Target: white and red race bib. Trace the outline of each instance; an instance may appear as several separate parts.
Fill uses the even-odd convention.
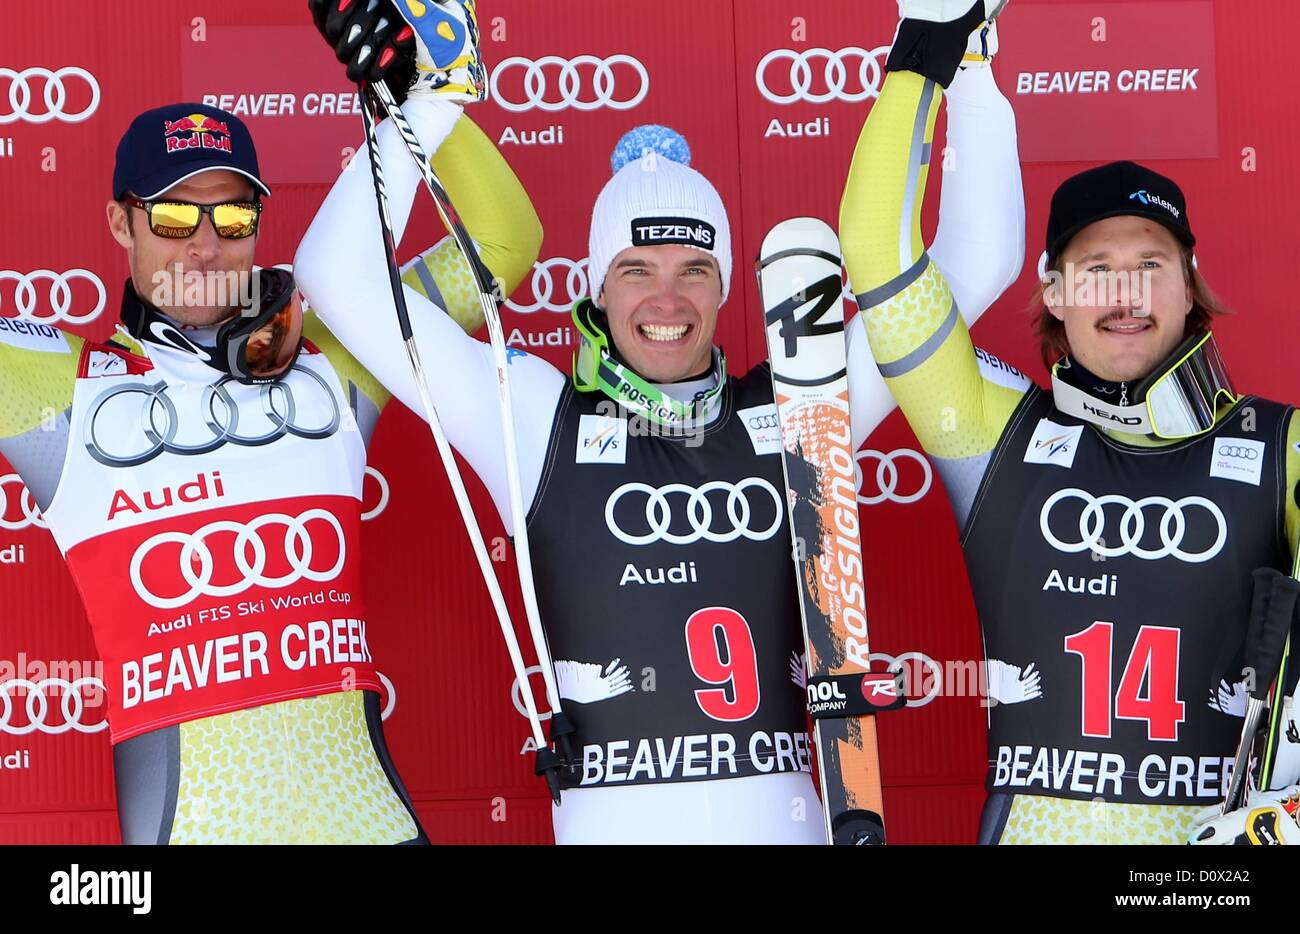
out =
[[[382,690],[368,647],[360,580],[360,498],[365,452],[337,378],[322,354],[305,351],[287,378],[274,384],[249,387],[223,377],[186,354],[151,346],[149,360],[101,345],[86,346],[72,405],[70,444],[57,494],[45,514],[81,592],[104,665],[113,743],[179,722],[297,697],[364,688]]]

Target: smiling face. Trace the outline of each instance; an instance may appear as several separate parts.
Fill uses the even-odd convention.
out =
[[[623,360],[637,373],[651,382],[671,382],[694,376],[708,369],[719,307],[722,302],[722,286],[718,264],[712,256],[700,250],[680,245],[658,245],[625,249],[616,255],[606,276],[598,303],[607,311],[614,344]]]
[[[138,295],[181,324],[196,326],[214,325],[238,312],[238,284],[250,276],[258,234],[241,239],[220,239],[208,214],[203,216],[195,233],[185,240],[160,237],[150,230],[146,211],[111,200],[107,205],[108,224],[115,239],[127,250],[132,282]],[[224,169],[203,172],[173,186],[153,201],[171,200],[205,204],[254,200],[254,187],[246,177]]]
[[[1192,289],[1185,272],[1179,242],[1163,225],[1139,216],[1118,216],[1097,221],[1076,234],[1061,255],[1067,280],[1074,276],[1073,304],[1065,304],[1071,296],[1057,284],[1044,283],[1043,297],[1050,313],[1063,323],[1071,355],[1094,375],[1113,382],[1132,381],[1146,376],[1167,357],[1184,337],[1187,317],[1192,308]],[[1141,295],[1104,288],[1107,273],[1138,274],[1145,287]],[[1134,314],[1141,308],[1149,309],[1149,315]]]

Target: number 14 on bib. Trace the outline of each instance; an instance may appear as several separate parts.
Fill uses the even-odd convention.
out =
[[[885,842],[874,712],[900,707],[905,701],[897,674],[870,671],[865,596],[849,406],[840,251],[837,237],[828,225],[814,218],[793,218],[776,225],[764,240],[758,267],[774,392],[782,436],[782,454],[807,657],[809,711],[814,718],[819,781],[828,840],[836,844],[877,844]]]

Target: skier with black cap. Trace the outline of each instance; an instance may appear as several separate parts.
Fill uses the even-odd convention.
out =
[[[990,732],[982,842],[1180,842],[1203,833],[1215,810],[1197,808],[1223,799],[1249,685],[1240,652],[1256,568],[1290,569],[1300,515],[1291,493],[1300,474],[1300,429],[1291,407],[1238,392],[1230,382],[1209,328],[1221,309],[1196,268],[1185,196],[1172,180],[1132,162],[1111,163],[1066,179],[1051,202],[1037,328],[1053,389],[992,383],[979,370],[975,351],[946,281],[916,236],[937,105],[959,65],[959,38],[999,2],[908,0],[881,94],[862,131],[842,205],[841,230],[850,277],[864,311],[860,319],[891,390],[941,475],[955,509],[984,637]],[[1284,739],[1260,787],[1295,781],[1295,745]],[[1210,837],[1232,838],[1248,812],[1221,817]],[[1271,724],[1275,735],[1290,713],[1281,713]]]

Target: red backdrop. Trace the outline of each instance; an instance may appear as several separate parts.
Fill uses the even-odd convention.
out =
[[[829,0],[794,6],[782,0],[659,0],[653,5],[589,0],[481,0],[485,56],[494,70],[494,102],[473,109],[531,191],[547,230],[540,264],[505,312],[507,334],[564,367],[574,338],[565,311],[579,293],[590,205],[609,174],[608,154],[620,134],[638,123],[666,123],[683,132],[731,209],[739,272],[717,334],[738,372],[765,356],[757,290],[747,271],[765,231],[787,215],[816,214],[833,223],[853,144],[876,89],[894,22],[893,3]],[[1100,159],[1139,158],[1179,180],[1188,194],[1202,272],[1240,314],[1218,332],[1239,384],[1278,399],[1300,398],[1300,376],[1288,363],[1290,254],[1284,223],[1293,211],[1295,108],[1287,99],[1297,14],[1285,0],[1165,0],[1081,3],[1016,0],[1004,18],[996,74],[1019,114],[1030,245],[1025,274],[976,327],[978,343],[1041,378],[1025,314],[1050,194],[1061,178]],[[9,11],[0,44],[0,170],[7,216],[0,238],[0,315],[51,321],[97,339],[111,331],[125,264],[103,221],[116,140],[135,113],[170,100],[211,98],[247,117],[273,188],[257,258],[263,265],[290,261],[313,212],[362,133],[354,97],[309,25],[301,0],[139,0],[125,17],[113,5],[85,4],[55,32],[39,4]],[[399,768],[433,840],[460,842],[547,842],[550,836],[547,798],[520,754],[528,735],[485,593],[426,430],[396,403],[383,417],[371,448],[365,571],[375,658],[391,685],[386,730]],[[861,494],[873,647],[957,674],[981,657],[978,630],[947,501],[897,414],[867,441]],[[79,705],[53,693],[44,711],[0,686],[0,842],[111,842],[117,839],[109,743],[92,682]],[[881,719],[880,736],[890,834],[899,842],[971,842],[982,797],[984,711],[972,691],[935,693],[921,683],[908,709]],[[69,680],[96,675],[94,645],[71,580],[15,475],[0,463],[0,680],[44,670]],[[403,252],[432,243],[437,232],[426,201]],[[475,502],[489,538],[503,534],[485,494],[475,485]],[[513,567],[499,573],[511,589]]]

